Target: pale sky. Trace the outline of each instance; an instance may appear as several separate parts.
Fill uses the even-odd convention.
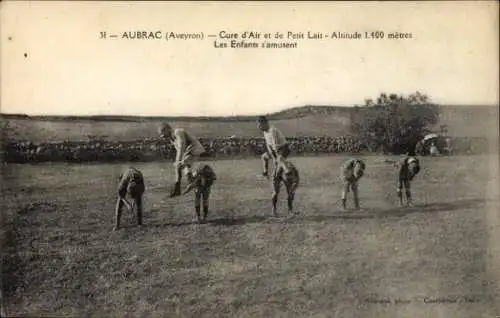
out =
[[[95,2],[3,1],[1,8],[1,112],[8,113],[67,115],[91,115],[102,114],[155,116],[260,114],[302,105],[350,105],[363,103],[364,98],[375,97],[381,92],[409,94],[417,90],[427,93],[433,101],[443,104],[498,104],[498,33],[499,29],[498,2],[431,2],[427,3],[349,2],[229,3]],[[214,48],[213,42],[219,38],[207,38],[207,34],[219,34],[220,31],[239,33],[250,30],[263,33],[289,32],[359,32],[384,31],[384,40],[307,40],[296,40],[299,47],[292,49],[248,49]],[[204,33],[204,40],[128,40],[120,38],[124,31],[142,31],[183,32]],[[388,33],[396,31],[411,33],[413,38],[404,40],[388,40]],[[119,38],[100,40],[100,30],[118,34]]]

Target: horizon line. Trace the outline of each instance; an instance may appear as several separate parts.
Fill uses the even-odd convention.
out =
[[[309,107],[323,108],[352,108],[357,106],[360,107],[368,107],[364,105],[304,105],[302,106],[297,106],[286,108],[272,112],[256,114],[238,114],[216,115],[156,115],[125,114],[78,114],[80,115],[72,114],[38,114],[34,113],[30,114],[26,113],[14,113],[2,112],[0,109],[0,116],[29,117],[74,117],[81,118],[104,117],[124,117],[147,118],[194,118],[192,119],[201,118],[205,119],[216,118],[227,118],[250,117],[254,117],[262,115],[271,116],[286,112],[291,110]],[[438,104],[434,103],[434,105],[441,107],[499,107],[499,104]]]

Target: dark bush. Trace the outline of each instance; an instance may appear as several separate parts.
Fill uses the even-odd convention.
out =
[[[386,153],[394,153],[398,154],[413,151],[418,141],[422,139],[424,135],[430,132],[429,127],[437,123],[439,119],[439,111],[438,106],[432,103],[426,95],[417,92],[408,96],[401,96],[394,94],[388,95],[383,93],[374,101],[370,99],[365,100],[365,105],[357,108],[357,110],[353,116],[351,127],[353,133],[371,151],[380,151]]]

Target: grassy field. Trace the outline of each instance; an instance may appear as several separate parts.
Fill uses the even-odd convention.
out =
[[[88,140],[89,135],[111,140],[117,140],[124,141],[149,137],[157,137],[157,128],[163,119],[143,118],[128,118],[129,121],[107,120],[93,121],[89,120],[45,119],[31,118],[33,119],[9,119],[9,128],[4,130],[5,138],[38,142],[70,140]],[[300,107],[272,115],[273,123],[287,136],[339,136],[350,132],[350,114],[353,108],[339,107]],[[449,135],[453,137],[483,137],[498,133],[498,106],[443,106],[441,110],[440,122],[433,128],[438,131],[441,124],[448,125]],[[236,135],[241,137],[260,136],[254,120],[237,120],[233,118],[201,120],[194,118],[192,119],[175,119],[167,120],[175,127],[182,127],[186,129],[200,137],[211,137]]]
[[[292,158],[301,172],[303,182],[297,193],[296,204],[300,215],[291,219],[270,217],[270,183],[258,178],[261,163],[257,160],[211,162],[220,179],[214,187],[208,224],[194,225],[193,196],[166,199],[167,185],[173,174],[171,163],[150,163],[138,165],[146,177],[147,191],[144,226],[137,229],[132,215],[125,213],[123,223],[126,227],[118,232],[112,232],[116,185],[116,177],[126,165],[11,165],[4,167],[2,210],[10,217],[3,248],[9,248],[3,264],[7,309],[10,315],[48,315],[118,317],[298,317],[495,317],[498,304],[499,261],[498,256],[498,156],[422,158],[423,170],[413,183],[415,208],[398,208],[395,193],[395,170],[380,157],[367,157],[368,170],[360,186],[362,211],[340,212],[339,200],[338,168],[343,157]],[[285,214],[285,196],[280,198],[280,213]],[[447,298],[448,302],[427,303],[438,298]]]

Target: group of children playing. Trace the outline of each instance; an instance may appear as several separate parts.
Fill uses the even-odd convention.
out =
[[[167,124],[163,124],[159,131],[160,136],[174,143],[177,152],[174,164],[175,170],[175,183],[169,197],[174,197],[186,194],[193,190],[195,191],[195,208],[198,223],[205,223],[209,207],[209,199],[212,186],[218,178],[210,165],[202,163],[193,168],[194,163],[205,150],[199,141],[191,134],[182,129],[173,129]],[[272,198],[272,214],[277,217],[277,203],[281,185],[284,184],[287,192],[288,213],[293,215],[293,205],[295,194],[300,182],[299,173],[295,165],[288,161],[289,149],[284,135],[274,127],[270,126],[266,117],[260,116],[258,122],[258,127],[263,132],[267,147],[267,151],[262,155],[263,165],[263,175],[269,179],[268,166],[269,159],[273,159],[274,165],[272,180],[273,189]],[[145,190],[144,178],[141,172],[133,167],[129,167],[120,177],[115,214],[115,230],[120,229],[120,219],[124,204],[131,211],[136,208],[137,223],[142,226],[142,213],[143,207],[142,200]],[[366,164],[362,159],[352,158],[343,162],[341,166],[341,178],[343,186],[341,198],[343,210],[347,210],[347,194],[352,191],[355,210],[359,208],[358,184],[366,169]],[[409,153],[401,161],[397,162],[399,185],[397,191],[401,206],[404,202],[403,193],[405,193],[407,206],[412,206],[410,183],[420,170],[420,164],[414,153]],[[185,189],[181,192],[181,181],[183,173],[189,182]],[[132,199],[132,203],[127,202],[127,196]]]

